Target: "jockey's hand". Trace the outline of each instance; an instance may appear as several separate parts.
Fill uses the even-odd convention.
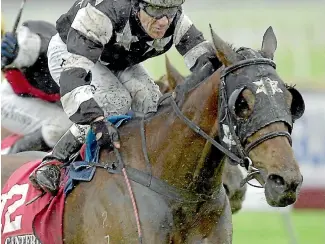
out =
[[[18,54],[19,49],[17,37],[16,37],[15,33],[7,32],[2,39],[1,46],[1,60],[6,63],[2,63],[2,66],[6,66],[12,63],[16,58]]]
[[[108,148],[112,146],[112,144],[113,144],[115,148],[120,148],[119,135],[118,131],[114,125],[104,119],[100,119],[102,120],[96,120],[91,123],[91,128],[95,135],[99,146],[101,147]]]

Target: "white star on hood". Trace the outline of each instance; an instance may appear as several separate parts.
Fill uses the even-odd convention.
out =
[[[269,78],[265,78],[264,80],[262,79],[258,81],[254,82],[253,82],[257,87],[256,94],[262,92],[266,94],[268,94],[268,92],[265,86],[267,82],[269,84],[271,89],[272,94],[273,96],[276,92],[283,93],[283,92],[278,86],[278,81],[272,80]]]

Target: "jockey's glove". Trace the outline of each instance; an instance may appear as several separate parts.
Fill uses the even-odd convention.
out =
[[[118,143],[119,145],[119,140],[120,140],[118,131],[114,125],[106,120],[107,119],[102,119],[104,120],[95,121],[91,123],[91,128],[94,133],[96,137],[96,140],[99,146],[105,148],[111,148]]]
[[[2,62],[2,66],[6,66],[10,64],[15,60],[17,56],[19,51],[19,47],[17,38],[15,33],[7,32],[4,36],[1,43],[1,59],[3,63]]]

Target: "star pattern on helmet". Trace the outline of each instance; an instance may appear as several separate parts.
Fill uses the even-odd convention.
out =
[[[224,124],[222,124],[222,126],[224,134],[222,141],[228,145],[229,147],[230,150],[232,146],[236,145],[236,143],[234,139],[233,138],[228,125]],[[234,126],[234,131],[236,128],[236,126]]]
[[[131,43],[139,41],[138,37],[132,35],[131,29],[129,21],[128,20],[122,32],[120,33],[116,32],[116,40],[117,44],[121,45],[122,46],[127,50],[130,50]]]
[[[145,42],[150,46],[149,49],[143,54],[147,54],[145,53],[149,52],[154,49],[159,52],[164,50],[164,47],[169,43],[172,38],[172,36],[170,36],[165,38],[159,39],[154,39],[156,40]]]
[[[272,90],[270,90],[272,94],[270,95],[274,95],[276,92],[283,93],[283,92],[278,86],[278,81],[272,80],[269,78],[264,78],[266,79],[261,79],[258,81],[253,82],[257,87],[256,94],[261,93],[261,92],[267,95],[268,94],[269,94],[267,87],[266,89],[266,84],[268,84],[271,89]]]

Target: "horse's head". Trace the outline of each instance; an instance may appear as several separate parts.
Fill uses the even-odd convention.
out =
[[[241,158],[247,158],[246,167],[264,187],[267,201],[271,206],[286,206],[294,203],[303,180],[291,146],[291,133],[294,120],[302,116],[304,109],[304,102],[299,92],[292,87],[286,86],[275,70],[275,65],[272,60],[277,46],[277,41],[271,26],[264,34],[261,50],[257,51],[249,48],[241,48],[236,51],[232,48],[212,31],[213,40],[217,55],[224,65],[221,72],[221,83],[219,91],[219,123],[220,127],[219,134],[222,144]]]

